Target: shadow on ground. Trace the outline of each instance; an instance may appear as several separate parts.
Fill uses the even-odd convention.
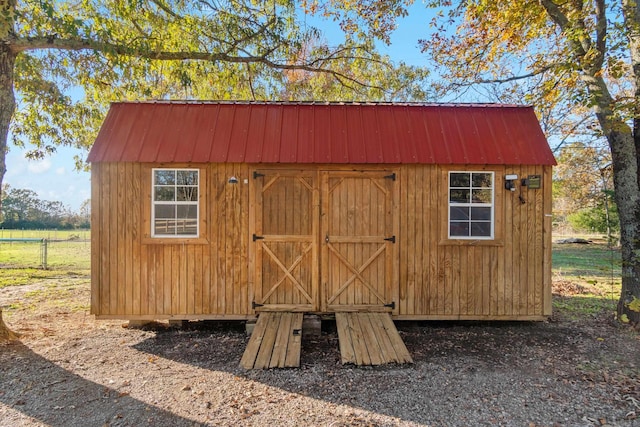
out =
[[[47,359],[35,353],[28,347],[18,342],[0,346],[0,403],[11,409],[3,415],[2,425],[15,425],[40,423],[55,427],[84,426],[126,425],[130,426],[145,425],[192,426],[194,422],[135,399],[106,386],[88,380],[56,365]],[[24,415],[30,419],[25,420]]]
[[[555,411],[549,409],[549,394],[545,389],[549,383],[563,382],[563,377],[572,377],[574,372],[563,372],[563,367],[574,365],[581,357],[580,341],[587,339],[584,335],[549,323],[503,322],[397,322],[399,331],[415,361],[414,365],[369,367],[341,366],[335,322],[324,320],[322,336],[313,338],[304,337],[300,369],[245,371],[237,367],[248,340],[241,324],[199,323],[178,331],[159,329],[154,336],[134,345],[136,349],[152,355],[214,371],[222,371],[291,393],[338,405],[345,405],[405,421],[431,425],[460,425],[477,422],[478,416],[488,424],[501,423],[522,425],[533,420],[562,421],[567,409],[575,422],[571,386],[554,395],[558,406]],[[474,411],[473,416],[467,417],[469,411]]]

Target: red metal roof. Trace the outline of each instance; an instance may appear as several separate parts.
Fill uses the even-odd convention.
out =
[[[483,104],[404,104],[382,103],[216,102],[167,102],[113,103],[88,157],[89,162],[131,162],[306,163],[368,164],[375,163],[464,164],[555,165],[555,160],[532,108],[523,106]]]

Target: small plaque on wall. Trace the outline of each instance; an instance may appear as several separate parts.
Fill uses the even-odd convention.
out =
[[[527,187],[530,189],[540,189],[541,187],[541,175],[529,175],[527,178]]]

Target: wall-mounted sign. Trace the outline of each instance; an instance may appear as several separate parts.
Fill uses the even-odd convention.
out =
[[[526,184],[529,189],[540,189],[541,187],[541,175],[528,175],[528,176],[526,180]]]

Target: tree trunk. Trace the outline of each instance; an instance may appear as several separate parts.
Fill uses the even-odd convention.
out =
[[[633,136],[628,127],[620,131],[615,130],[607,135],[612,154],[615,195],[620,221],[620,238],[622,257],[622,288],[617,310],[619,318],[624,319],[624,315],[634,325],[640,325],[640,310],[631,305],[635,299],[640,299],[640,190],[638,176],[638,157]]]
[[[15,103],[13,83],[14,69],[16,56],[11,50],[9,44],[0,40],[0,190],[2,187],[3,181],[6,170],[6,165],[5,161],[8,148],[8,135],[12,117],[16,107]],[[0,198],[0,213],[2,207]]]
[[[2,310],[0,307],[0,343],[17,340],[19,335],[15,333],[10,330],[6,325],[3,320],[2,315]]]

